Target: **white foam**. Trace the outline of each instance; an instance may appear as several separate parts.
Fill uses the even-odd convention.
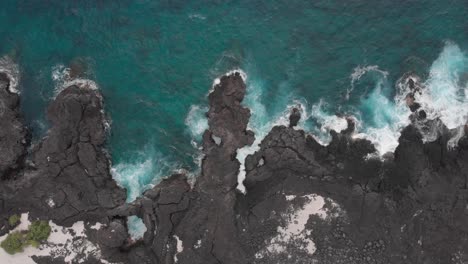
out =
[[[211,89],[209,90],[209,94],[213,92],[216,85],[220,84],[220,79],[224,76],[230,76],[234,74],[239,73],[240,76],[244,82],[245,84],[247,81],[247,75],[243,70],[239,69],[234,69],[227,72],[221,76],[214,79],[212,85]]]
[[[352,89],[348,91],[349,95],[355,87],[355,83],[365,75],[371,72],[376,73],[376,80],[375,87],[365,98],[361,98],[360,106],[354,109],[348,114],[354,117],[356,126],[353,138],[358,138],[370,140],[374,145],[376,149],[377,155],[381,156],[388,152],[393,152],[398,145],[398,140],[402,129],[410,123],[408,117],[410,113],[405,103],[405,91],[398,91],[393,101],[386,96],[386,90],[389,89],[387,80],[388,72],[382,70],[376,65],[360,66],[355,68],[350,76]],[[318,132],[319,143],[328,144],[331,138],[328,133],[332,129],[339,132],[347,128],[347,124],[346,119],[335,115],[331,115],[322,109],[324,103],[321,99],[319,103],[313,106],[313,116],[321,126]],[[366,115],[367,121],[362,117]]]
[[[324,100],[320,100],[318,103],[313,105],[312,107],[310,116],[305,118],[307,119],[311,117],[317,121],[320,126],[318,131],[316,131],[318,135],[318,142],[323,145],[327,145],[331,139],[330,135],[330,131],[333,130],[339,133],[347,128],[347,122],[345,118],[334,115],[330,115],[323,109],[325,104]]]
[[[425,83],[427,88],[424,92],[420,99],[422,104],[428,108],[428,116],[432,118],[439,117],[450,130],[466,123],[468,115],[468,99],[467,94],[463,91],[466,87],[466,83],[460,85],[460,74],[468,72],[468,58],[465,53],[461,51],[459,47],[454,43],[448,42],[437,59],[432,65],[430,71],[430,76]]]
[[[0,58],[0,72],[6,74],[10,81],[9,90],[9,92],[18,94],[20,93],[18,89],[18,87],[20,79],[20,73],[18,65],[15,63],[13,61],[9,56],[4,56]]]
[[[71,74],[71,68],[66,67],[62,64],[56,64],[52,69],[51,77],[54,83],[54,98],[62,91],[67,88],[71,86],[77,86],[83,89],[97,90],[98,88],[97,83],[91,80],[82,78],[72,78],[70,72]]]
[[[115,181],[122,187],[127,189],[127,202],[133,201],[142,194],[144,190],[149,189],[153,186],[152,184],[146,185],[142,182],[149,178],[153,179],[156,175],[153,174],[155,170],[153,157],[150,156],[146,159],[142,161],[136,161],[133,163],[121,163],[116,165],[111,168],[111,173]]]
[[[389,73],[376,65],[367,65],[354,68],[350,76],[351,86],[347,91],[346,100],[354,90],[356,82],[369,73],[375,74],[375,86],[365,98],[361,98],[360,106],[351,111],[349,115],[356,117],[356,131],[353,137],[370,140],[374,144],[377,156],[381,157],[388,152],[394,152],[399,143],[398,141],[403,128],[410,124],[409,117],[411,113],[406,104],[405,96],[411,92],[407,84],[398,83],[394,98],[388,98],[390,87],[387,78]],[[456,129],[454,135],[448,142],[448,147],[455,147],[463,134],[462,127],[468,120],[468,83],[460,84],[459,75],[468,72],[468,57],[454,43],[447,43],[444,49],[431,68],[430,77],[425,83],[428,89],[423,89],[422,95],[415,93],[416,101],[422,104],[430,119],[439,117],[449,129]],[[237,158],[241,164],[238,180],[238,189],[245,193],[243,182],[245,178],[245,158],[259,149],[260,143],[274,125],[282,124],[287,126],[289,113],[283,113],[277,116],[267,112],[262,102],[263,83],[258,80],[250,80],[247,84],[247,93],[244,103],[250,108],[252,115],[249,122],[249,129],[254,131],[256,139],[252,145],[238,150]],[[331,139],[329,133],[332,129],[339,132],[347,128],[347,123],[345,118],[329,114],[324,109],[325,102],[323,100],[312,106],[311,113],[306,113],[306,104],[299,104],[303,112],[299,128],[304,127],[304,122],[311,118],[315,119],[319,125],[318,135],[314,135],[318,142],[324,145],[328,144]],[[441,127],[438,125],[425,134],[425,140],[435,140]],[[219,78],[213,84],[219,83]],[[419,78],[414,80],[420,82]]]
[[[208,128],[208,121],[206,117],[206,113],[208,110],[208,108],[204,106],[196,105],[192,105],[185,119],[185,124],[188,128],[190,132],[192,137],[196,142],[200,142],[203,134]],[[194,145],[198,147],[198,144]]]
[[[193,20],[197,19],[204,20],[207,18],[203,15],[198,13],[192,13],[194,14],[189,14],[189,18]]]
[[[388,76],[388,72],[386,71],[380,70],[379,66],[377,65],[359,65],[353,69],[353,73],[351,73],[350,77],[351,85],[347,90],[345,97],[346,100],[349,100],[351,94],[355,88],[355,83],[360,80],[362,76],[369,72],[376,72],[381,74],[386,77]]]
[[[240,163],[240,167],[238,177],[237,176],[238,182],[237,189],[243,193],[247,192],[243,183],[246,177],[245,164],[245,160],[247,156],[252,154],[259,150],[261,142],[274,126],[283,125],[287,126],[289,123],[289,115],[292,107],[296,107],[303,112],[305,107],[297,101],[293,102],[296,104],[288,105],[284,111],[275,116],[267,112],[266,108],[262,103],[263,82],[260,80],[250,80],[247,84],[247,92],[243,102],[251,111],[251,116],[248,125],[248,129],[253,131],[255,135],[255,139],[252,145],[243,147],[243,148],[237,150],[236,158]],[[243,79],[248,80],[246,75]],[[301,124],[303,121],[301,118]]]
[[[136,216],[129,216],[127,219],[128,231],[130,235],[133,240],[138,240],[142,238],[143,238],[144,234],[147,230],[147,229],[141,218],[140,218]]]
[[[417,77],[411,77],[418,85],[422,86],[421,92],[414,93],[415,101],[421,104],[429,119],[439,119],[450,129],[454,131],[452,136],[446,145],[449,149],[457,146],[459,140],[463,135],[463,126],[468,120],[468,102],[467,83],[460,83],[460,75],[468,73],[468,56],[455,43],[447,42],[439,57],[435,60],[430,69],[429,78],[422,85]],[[393,152],[398,145],[401,130],[410,123],[409,117],[411,113],[406,105],[405,95],[412,92],[404,80],[400,80],[397,84],[397,91],[392,101],[387,98],[382,91],[388,73],[374,66],[358,67],[351,75],[352,85],[354,89],[354,82],[370,71],[378,71],[382,77],[377,83],[374,89],[367,98],[362,101],[362,106],[372,110],[373,120],[374,125],[369,125],[369,120],[361,120],[363,127],[354,137],[369,139],[377,149],[378,154],[382,155],[388,152]],[[420,128],[426,142],[437,140],[443,125],[437,121],[429,128],[424,122],[420,122],[416,124]]]

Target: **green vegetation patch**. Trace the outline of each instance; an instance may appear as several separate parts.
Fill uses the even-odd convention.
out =
[[[20,216],[16,214],[12,215],[11,215],[8,220],[10,226],[15,226],[20,220]]]
[[[42,242],[46,241],[49,236],[51,232],[51,228],[47,221],[34,221],[29,227],[28,231],[21,232],[17,231],[9,234],[7,237],[0,245],[7,253],[12,254],[18,253],[23,251],[23,248],[30,245],[34,247],[38,247]]]
[[[46,240],[49,236],[51,231],[51,227],[50,227],[48,222],[46,221],[35,221],[30,225],[29,230],[27,236],[27,240],[32,241],[41,242]]]
[[[10,234],[9,234],[5,240],[1,242],[0,246],[4,249],[7,253],[12,254],[18,253],[23,251],[24,243],[24,236],[25,235],[20,232],[14,232]]]

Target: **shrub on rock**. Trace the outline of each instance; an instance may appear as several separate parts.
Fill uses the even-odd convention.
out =
[[[46,241],[49,236],[51,231],[51,227],[49,225],[47,221],[34,221],[29,228],[29,230],[27,234],[27,240],[33,242],[31,241],[39,242]],[[40,243],[29,243],[32,245],[37,245]]]
[[[20,220],[20,216],[19,216],[16,214],[12,215],[11,215],[8,220],[10,226],[15,226]]]
[[[24,245],[23,241],[25,236],[21,233],[17,231],[10,234],[7,237],[0,245],[7,253],[12,254],[18,253],[23,251],[23,247]]]

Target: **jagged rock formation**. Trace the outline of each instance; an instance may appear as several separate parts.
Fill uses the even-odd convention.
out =
[[[45,138],[32,148],[30,160],[25,164],[17,162],[16,174],[7,177],[3,174],[4,181],[0,182],[1,205],[0,216],[0,231],[5,232],[8,228],[7,217],[15,213],[30,212],[30,217],[51,220],[58,224],[69,226],[79,220],[83,220],[95,222],[106,216],[106,210],[122,204],[125,200],[125,192],[115,184],[110,174],[108,157],[103,148],[106,135],[104,121],[102,99],[98,91],[71,86],[61,92],[48,108],[47,115],[52,125]]]
[[[236,187],[240,163],[235,159],[237,149],[252,144],[254,139],[252,131],[247,131],[247,126],[251,111],[240,105],[245,93],[245,85],[239,73],[222,77],[219,84],[214,87],[214,91],[209,95],[210,107],[208,114],[210,129],[205,132],[203,138],[203,151],[205,155],[202,165],[202,171],[192,190],[183,175],[173,176],[148,192],[128,208],[120,208],[116,214],[120,216],[136,213],[143,218],[148,230],[145,234],[144,242],[150,254],[144,262],[140,259],[135,263],[176,263],[215,263],[246,263],[246,255],[243,251],[236,223],[236,212],[235,208],[237,200]],[[178,253],[177,244],[181,242],[183,250]],[[218,145],[214,138],[220,139]]]
[[[116,263],[155,264],[190,263],[240,263],[334,263],[468,263],[468,135],[463,136],[456,149],[447,149],[447,130],[434,142],[424,143],[419,129],[412,124],[403,130],[395,153],[382,159],[368,156],[376,150],[370,141],[354,138],[354,121],[348,118],[348,128],[339,133],[332,131],[332,142],[327,146],[322,146],[310,135],[296,128],[301,113],[294,112],[290,119],[290,126],[275,126],[261,143],[260,150],[246,159],[246,195],[236,191],[239,163],[236,159],[236,150],[253,143],[254,135],[247,128],[250,113],[241,103],[245,93],[245,85],[238,72],[221,78],[210,95],[209,126],[203,137],[203,160],[201,173],[192,187],[184,174],[177,174],[166,179],[132,203],[124,205],[124,195],[110,178],[108,163],[102,146],[105,136],[101,111],[102,105],[98,92],[71,87],[61,93],[48,110],[53,129],[41,143],[33,148],[32,168],[25,168],[0,185],[2,196],[1,218],[14,211],[31,210],[34,216],[53,219],[66,225],[77,220],[100,221],[106,225],[98,230],[88,230],[91,238],[100,245],[103,259]],[[143,219],[147,230],[141,242],[127,240],[125,216],[137,215]],[[83,263],[99,263],[96,258],[90,258]],[[52,263],[50,259],[40,258],[41,263]],[[48,203],[50,197],[54,202],[53,207]]]
[[[205,133],[203,171],[191,190],[181,174],[164,181],[132,205],[120,208],[114,213],[121,215],[137,214],[144,218],[149,230],[145,235],[144,243],[139,245],[139,259],[130,263],[465,263],[468,259],[467,229],[461,224],[468,220],[467,195],[468,137],[464,136],[456,150],[447,150],[447,135],[432,143],[423,143],[420,131],[411,124],[402,133],[399,146],[393,156],[386,155],[384,159],[367,157],[376,150],[369,140],[353,139],[354,125],[352,118],[348,118],[348,128],[339,133],[332,131],[332,142],[324,148],[312,136],[293,128],[297,124],[299,113],[292,113],[290,127],[275,126],[261,144],[260,150],[246,159],[246,196],[234,190],[238,164],[234,158],[236,149],[250,143],[253,137],[244,129],[249,115],[239,104],[245,88],[239,75],[222,78],[210,97],[210,129]],[[239,90],[238,96],[231,96],[236,85]],[[320,206],[318,212],[312,210],[316,203]],[[222,141],[218,144],[213,140],[214,136]]]

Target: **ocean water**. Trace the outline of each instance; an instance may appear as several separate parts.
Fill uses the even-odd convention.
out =
[[[257,149],[257,145],[274,124],[286,124],[288,110],[294,106],[300,107],[304,117],[300,125],[324,144],[329,142],[329,129],[341,130],[347,127],[343,115],[353,115],[358,122],[358,136],[374,141],[380,155],[395,149],[400,129],[408,123],[409,112],[404,104],[405,90],[395,84],[407,72],[417,73],[427,88],[417,99],[427,109],[429,117],[439,117],[450,128],[455,129],[466,120],[468,113],[468,56],[468,6],[465,0],[443,1],[367,1],[361,0],[339,1],[335,0],[301,1],[293,0],[245,1],[202,0],[196,1],[87,1],[5,1],[0,13],[0,68],[13,74],[18,83],[16,89],[22,93],[22,108],[26,121],[32,128],[36,140],[43,136],[48,127],[45,117],[45,107],[63,87],[71,83],[90,85],[102,91],[111,129],[107,147],[111,153],[113,177],[128,190],[128,201],[132,201],[144,191],[175,170],[183,169],[196,175],[200,160],[200,139],[206,127],[207,96],[215,78],[237,68],[245,73],[248,89],[245,104],[254,111],[248,127],[255,131],[257,138],[255,145],[239,150],[239,161]],[[138,219],[131,219],[135,226],[142,227]],[[238,182],[246,175],[241,171]]]

